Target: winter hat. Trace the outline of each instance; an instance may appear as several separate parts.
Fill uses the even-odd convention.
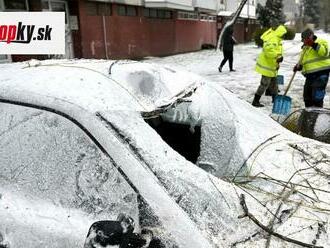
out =
[[[311,36],[312,35],[314,35],[314,32],[309,28],[305,30],[304,30],[301,35],[302,41]]]

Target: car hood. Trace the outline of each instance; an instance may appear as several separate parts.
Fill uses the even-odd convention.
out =
[[[145,112],[151,112],[172,105],[181,98],[192,92],[201,84],[202,80],[199,76],[181,71],[177,71],[171,68],[143,62],[129,61],[91,60],[48,60],[44,61],[33,60],[26,62],[0,65],[0,69],[2,73],[0,90],[4,92],[13,92],[28,95],[29,97],[41,95],[56,99],[60,99],[75,104],[93,112],[105,110],[125,110]],[[28,77],[29,82],[25,81]]]

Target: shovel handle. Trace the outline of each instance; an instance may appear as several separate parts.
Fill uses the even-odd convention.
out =
[[[294,71],[294,72],[285,91],[284,96],[285,96],[290,88],[291,85],[296,74],[296,71]],[[298,63],[300,64],[304,56],[304,53],[305,55],[307,49],[304,47],[303,46],[303,50],[299,59],[299,62]]]
[[[284,97],[286,95],[291,85],[296,74],[296,71],[295,71],[292,76],[286,89],[284,93]]]

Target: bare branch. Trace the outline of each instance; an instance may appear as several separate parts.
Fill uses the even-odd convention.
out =
[[[255,218],[255,216],[250,213],[249,214],[248,208],[245,201],[245,196],[246,195],[242,194],[240,196],[240,203],[243,209],[244,213],[244,215],[242,216],[240,216],[240,218],[247,217],[251,220],[258,226],[269,234],[288,242],[293,243],[299,245],[303,247],[314,248],[323,248],[323,246],[317,246],[313,244],[309,244],[287,237],[273,231],[264,225],[259,221]]]

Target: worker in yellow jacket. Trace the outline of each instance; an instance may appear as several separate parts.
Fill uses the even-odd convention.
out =
[[[265,92],[268,89],[274,100],[275,97],[278,93],[278,87],[276,79],[278,73],[279,65],[283,60],[283,53],[282,40],[284,35],[287,31],[283,25],[279,25],[277,28],[273,23],[272,27],[264,33],[261,37],[263,41],[263,49],[257,60],[256,69],[257,72],[262,75],[261,81],[259,86],[256,92],[253,100],[252,105],[256,107],[263,107],[264,105],[259,102],[261,97]]]
[[[329,45],[327,41],[323,39],[318,38],[311,29],[307,29],[302,32],[302,41],[305,47],[303,55],[301,62],[294,67],[294,71],[302,71],[302,73],[306,78],[303,95],[304,99],[305,107],[323,107],[323,101],[326,91],[326,87],[328,82],[330,70],[330,56]]]

